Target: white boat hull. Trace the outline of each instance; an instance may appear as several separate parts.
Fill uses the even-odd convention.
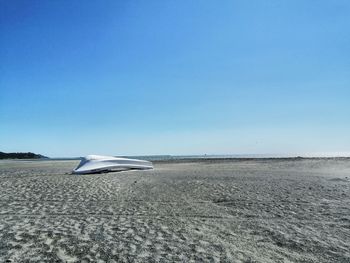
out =
[[[131,159],[108,156],[90,155],[83,158],[82,159],[77,168],[73,170],[73,174],[84,174],[97,173],[115,171],[121,171],[133,169],[144,170],[149,169],[153,169],[153,165],[151,162],[143,160]]]

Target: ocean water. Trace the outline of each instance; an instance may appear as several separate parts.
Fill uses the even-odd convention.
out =
[[[244,154],[246,155],[241,154],[221,155],[208,155],[204,154],[206,155],[156,155],[134,156],[124,156],[122,157],[128,158],[141,159],[151,161],[162,161],[173,160],[194,159],[215,159],[234,158],[290,158],[297,157],[297,155],[287,155],[279,154],[281,155],[263,154]]]
[[[192,159],[215,159],[236,158],[238,159],[243,158],[334,158],[341,157],[348,158],[350,157],[350,153],[336,153],[338,154],[332,153],[327,154],[321,153],[317,153],[313,154],[304,154],[300,155],[296,154],[237,154],[215,155],[210,155],[206,154],[202,155],[148,155],[126,156],[115,156],[120,157],[153,161],[181,160]],[[83,157],[61,157],[57,158],[35,159],[27,160],[29,159],[23,159],[9,160],[11,159],[4,160],[0,160],[0,162],[23,161],[50,161],[55,160],[60,161],[79,160]]]

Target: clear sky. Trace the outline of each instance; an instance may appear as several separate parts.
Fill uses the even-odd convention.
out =
[[[223,1],[188,0],[164,1],[70,1],[15,1],[0,0],[0,151],[32,151],[53,157],[95,154],[128,155],[159,154],[256,154],[350,152],[350,0],[328,1],[281,0]]]

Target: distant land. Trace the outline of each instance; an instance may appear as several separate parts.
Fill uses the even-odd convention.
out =
[[[37,154],[30,152],[22,152],[8,153],[0,152],[0,159],[44,159],[48,158],[48,157],[38,154]]]

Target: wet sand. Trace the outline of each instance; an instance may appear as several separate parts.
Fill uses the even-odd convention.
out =
[[[350,159],[296,159],[268,160],[194,160],[166,162],[155,162],[155,170],[136,171],[91,175],[72,175],[68,173],[77,165],[78,161],[0,161],[0,262],[186,262],[350,262]]]

